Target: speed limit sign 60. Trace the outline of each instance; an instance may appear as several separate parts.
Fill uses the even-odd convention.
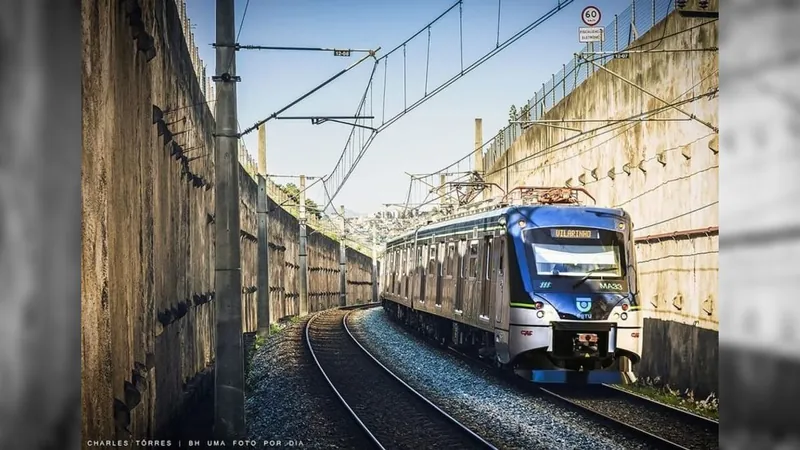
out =
[[[588,26],[592,27],[600,23],[601,19],[601,12],[597,7],[593,6],[588,6],[582,10],[581,16],[584,23]]]

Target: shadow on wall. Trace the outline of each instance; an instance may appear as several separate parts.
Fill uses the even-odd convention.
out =
[[[654,374],[662,374],[662,378],[668,379],[673,387],[693,386],[695,399],[702,399],[713,393],[718,397],[718,363],[719,355],[718,332],[677,322],[648,318],[644,318],[643,358],[636,368],[637,373]]]

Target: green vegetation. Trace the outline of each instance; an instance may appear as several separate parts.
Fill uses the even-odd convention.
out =
[[[285,185],[277,185],[285,194],[297,204],[299,204],[300,193],[300,189],[293,183],[288,183]],[[310,199],[306,198],[305,203],[306,209],[310,216],[313,216],[320,220],[322,219],[322,213],[320,207],[317,203]]]
[[[688,389],[683,392],[672,389],[669,385],[662,383],[659,377],[653,379],[649,378],[638,380],[635,384],[629,385],[616,385],[620,388],[660,402],[675,407],[694,413],[698,415],[716,420],[719,420],[719,400],[713,393],[704,399],[699,400],[694,398],[694,393]]]

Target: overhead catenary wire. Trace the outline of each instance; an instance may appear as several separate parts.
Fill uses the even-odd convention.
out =
[[[237,44],[239,40],[247,14],[249,6],[250,0],[247,0],[245,6],[243,13],[242,18],[240,22],[239,27],[234,44]],[[225,66],[226,68],[222,73],[229,73],[233,68],[234,56],[236,53],[235,49],[231,54],[230,58],[228,62]]]
[[[641,116],[645,116],[658,114],[664,111],[668,107],[660,107],[627,118],[619,119],[609,119],[607,123],[558,142],[544,149],[540,152],[528,156],[519,161],[510,163],[508,167],[512,167],[518,163],[536,156],[543,156],[552,152],[559,150],[563,144],[575,145],[595,138],[604,134],[615,131],[621,128],[626,128],[616,135],[612,139],[637,125],[636,123],[630,124],[630,122]],[[469,152],[457,160],[439,170],[427,174],[426,176],[433,176],[440,174],[470,158],[476,153],[484,148],[495,139],[497,135],[490,138],[479,147]],[[704,81],[718,73],[718,69],[703,78],[678,96],[678,99],[690,92]],[[489,176],[508,168],[504,166],[494,171],[490,172],[486,171],[485,176]],[[684,100],[684,102],[690,102],[709,95],[709,92],[690,99]],[[592,133],[607,129],[615,126],[616,128],[597,134]],[[582,153],[596,147],[595,145],[589,149],[583,151]],[[601,143],[606,143],[608,140]]]
[[[594,133],[622,123],[628,122],[635,118],[652,116],[663,112],[672,108],[673,105],[678,106],[696,101],[700,99],[714,95],[718,92],[719,88],[717,87],[708,92],[698,95],[686,100],[670,102],[670,104],[642,113],[641,113],[603,125],[591,129],[574,136],[569,137],[549,146],[542,150],[508,163],[491,172],[487,172],[485,176],[489,176],[517,165],[528,160],[548,154],[559,149],[566,144],[573,145],[578,142],[597,137]],[[587,138],[587,134],[592,136]]]
[[[327,191],[333,191],[329,199],[328,204],[332,203],[334,199],[374,140],[376,135],[390,126],[406,114],[410,112],[440,92],[471,71],[478,67],[546,21],[571,4],[575,0],[558,0],[553,8],[503,42],[452,77],[411,104],[404,104],[403,110],[391,117],[388,121],[384,121],[360,148],[358,153],[351,164],[346,168],[341,166],[342,157],[337,163],[326,182],[334,181],[335,185]],[[378,58],[378,61],[388,58],[391,54],[401,48],[405,49],[406,44],[411,40],[426,30],[430,26],[443,17],[457,6],[461,5],[461,0],[454,4],[435,19],[388,53]],[[340,171],[344,173],[340,180],[337,176]],[[460,40],[463,41],[463,33],[460,33]],[[386,115],[384,110],[382,116]]]
[[[680,31],[669,34],[665,34],[667,29],[665,26],[661,37],[626,47],[625,51],[637,49],[653,44],[657,44],[652,48],[657,48],[667,38],[677,36],[691,31],[697,28],[702,27],[719,19],[713,19],[701,23]],[[471,157],[478,151],[482,151],[487,145],[492,143],[502,132],[502,130],[490,138],[479,147],[471,151],[462,157],[445,167],[437,171],[429,173],[429,175],[434,175],[445,171]],[[715,70],[709,75],[703,78],[688,90],[681,94],[682,96],[689,92],[711,76],[715,75],[719,70]],[[604,58],[601,57],[597,58],[586,58],[592,61]],[[615,125],[610,123],[605,126]],[[572,70],[578,70],[577,67]],[[605,127],[597,127],[599,129]],[[613,119],[608,121],[613,122]],[[576,138],[576,135],[571,138]]]

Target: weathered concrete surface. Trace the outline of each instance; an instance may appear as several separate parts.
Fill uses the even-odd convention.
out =
[[[299,220],[280,206],[278,202],[270,198],[268,202],[269,218],[270,282],[270,308],[272,321],[299,314]],[[308,226],[307,231],[309,312],[315,312],[337,306],[339,295],[339,242],[332,239]],[[370,299],[372,258],[348,247],[347,258],[348,304],[362,303]],[[256,185],[252,178],[247,177],[247,182]],[[365,280],[369,282],[369,286],[364,285]]]
[[[89,439],[139,438],[173,434],[170,429],[198,396],[208,392],[213,375],[214,347],[214,161],[213,120],[193,70],[174,1],[170,0],[145,0],[118,2],[84,0],[82,7],[83,31],[83,78],[82,245],[82,406],[84,446]],[[270,218],[272,321],[296,313],[297,220],[278,207]],[[256,183],[242,171],[240,175],[242,235],[243,332],[256,330]],[[352,253],[351,280],[363,283],[369,257]],[[338,256],[338,244],[320,236],[312,246],[323,259]],[[311,282],[310,292],[327,292],[329,284],[324,280]],[[156,108],[163,112],[163,121],[153,116]]]
[[[542,126],[531,127],[510,148],[507,159],[512,162],[528,157],[526,161],[506,169],[506,155],[500,156],[492,167],[487,167],[488,181],[509,186],[532,185],[586,187],[597,200],[597,205],[624,208],[633,216],[637,237],[718,226],[718,185],[719,145],[716,131],[668,107],[661,101],[600,68],[595,68],[595,73],[545,115],[542,119],[625,119],[649,112],[664,111],[650,116],[653,120],[604,124],[580,122],[556,124],[581,129],[580,133]],[[645,357],[639,367],[640,375],[656,377],[681,387],[716,392],[718,311],[717,276],[718,237],[715,232],[707,236],[641,241],[637,245],[640,280],[640,301],[648,317],[643,345]],[[628,60],[613,60],[604,67],[669,103],[686,102],[678,106],[684,111],[718,127],[717,96],[708,94],[718,87],[718,53],[714,51],[693,52],[632,53]],[[717,47],[717,23],[706,19],[687,19],[674,12],[631,45],[652,42],[639,48],[667,50]]]

